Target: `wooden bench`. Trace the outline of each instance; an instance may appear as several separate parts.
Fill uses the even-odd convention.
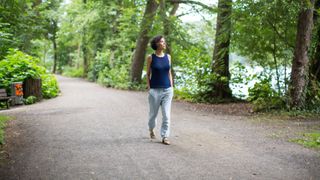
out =
[[[8,97],[6,90],[7,89],[0,89],[0,102],[6,102],[7,109],[9,109],[9,102],[11,99],[11,97]]]

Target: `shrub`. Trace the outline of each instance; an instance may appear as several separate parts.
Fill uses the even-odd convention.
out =
[[[100,72],[98,80],[98,83],[102,84],[108,87],[112,87],[122,89],[128,89],[129,87],[129,71],[126,65],[123,65],[118,68],[115,68],[111,69],[107,67],[102,71],[104,72]]]
[[[42,92],[45,98],[51,97],[55,97],[59,91],[56,80],[54,76],[46,73],[46,69],[39,65],[40,61],[39,59],[26,54],[20,51],[14,49],[10,49],[7,56],[2,60],[0,62],[0,88],[6,88],[9,93],[10,91],[10,84],[14,82],[22,82],[28,78],[41,78],[43,86],[42,88]]]
[[[25,99],[24,100],[24,104],[31,105],[29,104],[34,104],[37,100],[38,99],[34,96],[30,96]]]
[[[57,80],[55,76],[51,74],[44,74],[41,76],[42,82],[42,94],[44,98],[52,98],[58,96],[59,90],[58,84]]]
[[[282,99],[274,89],[273,90],[270,83],[271,82],[267,79],[263,80],[261,82],[255,83],[254,87],[248,89],[249,95],[248,100],[253,103],[255,112],[256,111],[269,110],[283,107],[284,106],[284,102]]]
[[[63,70],[63,71],[62,75],[70,77],[83,77],[83,68],[69,67],[65,67]]]

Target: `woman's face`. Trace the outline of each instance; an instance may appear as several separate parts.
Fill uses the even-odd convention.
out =
[[[162,50],[166,49],[166,43],[164,38],[161,38],[159,42],[157,43],[158,47],[158,49]]]

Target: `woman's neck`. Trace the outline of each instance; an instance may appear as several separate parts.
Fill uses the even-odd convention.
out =
[[[160,57],[164,56],[164,54],[163,50],[157,50],[156,49],[155,54]]]

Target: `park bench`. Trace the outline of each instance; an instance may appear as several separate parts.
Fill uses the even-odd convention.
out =
[[[6,90],[7,89],[0,89],[0,102],[6,102],[7,109],[9,109],[9,102],[11,99],[11,97],[8,97]]]

